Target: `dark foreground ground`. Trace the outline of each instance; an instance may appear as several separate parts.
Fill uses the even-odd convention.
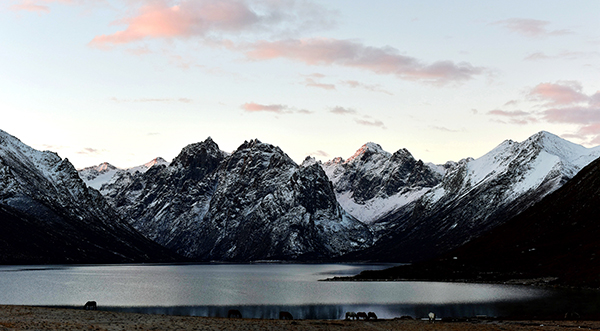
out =
[[[568,321],[564,320],[546,321],[527,320],[517,321],[487,320],[477,320],[458,322],[446,322],[438,321],[431,323],[427,321],[415,320],[387,320],[365,321],[323,320],[295,320],[291,321],[251,319],[236,319],[178,316],[136,314],[132,313],[118,313],[102,311],[90,311],[70,309],[21,306],[6,306],[0,306],[0,330],[237,330],[241,331],[248,330],[451,330],[549,330],[600,329],[600,321]]]

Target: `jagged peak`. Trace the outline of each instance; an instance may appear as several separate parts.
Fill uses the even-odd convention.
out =
[[[409,159],[414,159],[413,155],[405,148],[402,148],[395,152],[392,156],[396,158],[400,158],[404,159],[408,158]]]
[[[188,166],[192,163],[196,163],[192,160],[202,157],[211,156],[209,157],[219,159],[225,157],[226,153],[220,150],[218,145],[209,137],[207,139],[201,142],[190,144],[184,147],[178,155],[172,160],[171,166],[176,168],[181,165],[184,166]]]
[[[244,143],[239,146],[237,150],[252,148],[259,145],[263,145],[263,143],[259,140],[255,138],[256,139],[252,139],[249,141],[245,140]],[[270,144],[265,144],[268,145]]]
[[[144,164],[145,167],[150,168],[155,165],[168,164],[168,162],[164,159],[161,157],[157,157],[152,160]]]
[[[346,163],[349,163],[356,159],[360,158],[364,155],[369,155],[378,154],[386,157],[390,157],[391,155],[390,153],[384,150],[383,149],[380,145],[372,142],[369,142],[361,146],[355,153],[355,154],[346,160]]]
[[[327,167],[333,165],[341,165],[345,163],[345,160],[341,157],[336,157],[330,160],[325,162],[324,165],[325,166]]]
[[[301,167],[306,167],[311,166],[316,164],[320,166],[321,166],[322,162],[314,157],[310,156],[307,156],[303,161],[301,164]]]
[[[94,169],[101,173],[103,173],[112,170],[117,169],[116,167],[111,164],[107,162],[104,162],[96,166],[90,168]],[[86,169],[88,169],[87,167]]]

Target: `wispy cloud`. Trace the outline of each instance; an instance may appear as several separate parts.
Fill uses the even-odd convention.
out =
[[[535,100],[544,102],[548,105],[570,105],[582,102],[587,102],[590,97],[581,92],[583,88],[579,82],[571,81],[563,81],[556,83],[542,83],[537,85],[529,92],[528,96]]]
[[[496,115],[506,117],[515,117],[530,116],[531,114],[527,112],[519,110],[513,111],[508,111],[496,109],[496,110],[489,111],[488,114],[492,115]]]
[[[378,92],[390,95],[394,95],[394,94],[388,91],[383,89],[380,85],[366,84],[353,80],[345,80],[347,81],[343,81],[340,83],[351,88],[359,88],[374,92]]]
[[[81,150],[76,152],[77,154],[88,155],[97,155],[105,151],[106,150],[101,150],[89,147],[85,148],[84,148]]]
[[[532,19],[522,18],[512,18],[493,22],[492,24],[501,26],[508,30],[530,38],[537,38],[573,34],[574,32],[567,29],[551,30],[547,27],[552,24],[548,21]]]
[[[336,86],[334,84],[322,83],[317,81],[313,78],[309,77],[305,77],[303,84],[308,87],[314,87],[323,89],[328,90],[336,90]]]
[[[160,102],[168,103],[175,102],[188,103],[192,103],[193,101],[192,99],[188,98],[151,98],[129,99],[121,99],[114,97],[110,98],[110,100],[114,102],[122,103],[127,102],[135,102],[144,103],[148,102],[150,103],[155,102],[162,103]]]
[[[148,39],[165,39],[198,37],[203,38],[210,38],[227,34],[236,35],[243,33],[269,32],[275,34],[286,34],[293,30],[309,30],[313,27],[325,27],[333,25],[329,12],[320,6],[309,1],[295,1],[291,0],[271,1],[210,0],[183,0],[175,4],[167,0],[156,0],[144,3],[133,15],[112,23],[116,25],[126,25],[126,29],[110,34],[97,36],[89,43],[93,46],[104,47],[102,46],[130,43]]]
[[[460,132],[461,130],[450,129],[450,128],[438,126],[430,126],[431,129],[438,131],[453,133]]]
[[[250,102],[251,103],[246,103],[241,106],[243,110],[250,113],[263,112],[268,112],[278,114],[290,114],[294,113],[303,114],[311,114],[314,112],[304,109],[298,109],[281,104],[261,104]]]
[[[41,13],[46,14],[51,12],[51,4],[76,5],[92,4],[95,5],[105,5],[107,0],[20,0],[10,6],[9,9],[13,11],[24,11]]]
[[[353,109],[349,108],[345,108],[340,106],[337,106],[329,110],[331,113],[339,115],[353,115],[357,114],[357,111]]]
[[[41,13],[48,13],[50,12],[50,8],[41,1],[32,1],[26,0],[19,3],[11,5],[9,8],[14,11],[25,11]]]
[[[354,122],[360,125],[378,127],[385,129],[386,128],[383,122],[379,120],[374,119],[368,115],[362,115],[355,109],[337,106],[330,109],[329,112],[337,115],[346,116],[354,116]]]
[[[286,113],[290,112],[287,110],[289,109],[287,105],[275,104],[266,105],[254,103],[255,102],[250,102],[252,103],[246,103],[240,107],[247,112],[271,112],[279,114]]]
[[[355,122],[358,124],[366,126],[379,127],[385,129],[387,129],[386,128],[383,122],[379,120],[369,119],[361,118],[363,119],[358,118],[354,118]]]
[[[415,58],[403,55],[396,49],[388,46],[384,47],[371,47],[355,41],[329,38],[310,38],[308,39],[291,39],[276,41],[260,41],[246,45],[245,53],[248,59],[255,60],[269,60],[279,58],[283,58],[304,63],[308,65],[320,65],[325,66],[334,65],[365,70],[378,74],[389,74],[401,79],[442,85],[470,80],[484,72],[484,68],[474,66],[467,62],[456,63],[449,61],[440,61],[429,64],[424,63]]]
[[[334,25],[331,13],[321,6],[306,0],[182,0],[176,3],[166,0],[155,0],[148,2],[132,2],[142,4],[133,13],[113,23],[113,25],[124,25],[125,29],[109,34],[96,35],[90,42],[90,46],[107,49],[117,45],[127,44],[156,39],[169,40],[177,39],[182,40],[195,39],[210,47],[217,47],[243,53],[248,60],[263,61],[281,58],[310,65],[329,66],[339,66],[363,70],[382,75],[393,75],[400,79],[438,85],[454,84],[470,80],[486,72],[486,68],[475,66],[467,62],[456,62],[449,60],[441,60],[428,63],[419,59],[405,55],[399,50],[390,46],[376,47],[366,45],[358,41],[327,38],[300,38],[289,37],[291,30],[304,32],[312,27],[326,27]],[[331,90],[335,88],[334,84],[323,83],[314,78],[307,78],[304,85]],[[145,54],[149,49],[141,47],[129,49],[135,54]],[[375,86],[365,85],[356,86],[384,93],[388,92]],[[264,40],[265,35],[271,36]]]
[[[538,61],[558,59],[559,60],[568,60],[585,59],[596,58],[600,57],[600,52],[587,52],[567,51],[563,51],[553,55],[548,55],[542,52],[536,52],[531,54],[524,58],[525,60],[530,61]]]
[[[514,124],[527,124],[535,122],[542,122],[560,124],[570,124],[576,127],[575,133],[571,133],[566,136],[581,139],[584,143],[593,144],[600,143],[600,91],[590,94],[585,93],[581,83],[576,81],[561,81],[554,83],[541,83],[530,89],[526,95],[527,101],[534,102],[533,108],[537,111],[509,110],[496,109],[488,112],[488,115],[493,116],[499,122]]]
[[[322,150],[318,150],[312,153],[309,154],[312,155],[323,157],[329,157],[330,155],[330,154]]]
[[[505,110],[496,109],[488,112],[487,114],[490,115],[495,116],[497,122],[509,124],[524,125],[538,122],[538,119],[531,113],[520,110],[509,111]]]

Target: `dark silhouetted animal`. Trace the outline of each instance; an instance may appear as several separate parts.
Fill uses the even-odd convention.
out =
[[[358,315],[354,312],[346,312],[345,317],[346,321],[347,320],[353,319],[356,320],[357,316]]]
[[[361,319],[365,320],[368,319],[368,315],[364,312],[358,312],[356,313],[356,317],[357,319]]]
[[[228,313],[227,317],[230,318],[242,318],[242,315],[240,311],[235,309],[232,309],[228,311]]]
[[[86,302],[83,308],[85,309],[83,310],[97,310],[97,305],[96,301],[90,301]]]
[[[580,315],[576,312],[567,312],[565,315],[565,319],[570,320],[575,320],[580,319]]]
[[[290,312],[285,311],[281,311],[279,314],[279,319],[282,320],[292,320],[293,318],[293,317]]]
[[[372,319],[377,320],[377,315],[373,312],[368,312],[367,317],[367,319]]]

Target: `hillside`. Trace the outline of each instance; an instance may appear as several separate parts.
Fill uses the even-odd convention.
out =
[[[409,266],[401,266],[378,272],[372,271],[364,272],[355,278],[362,279],[378,279],[385,278],[406,279],[459,280],[493,282],[504,282],[517,279],[535,279],[533,282],[583,287],[600,287],[600,221],[600,159],[594,161],[582,170],[562,187],[516,217],[469,243],[437,258]]]

